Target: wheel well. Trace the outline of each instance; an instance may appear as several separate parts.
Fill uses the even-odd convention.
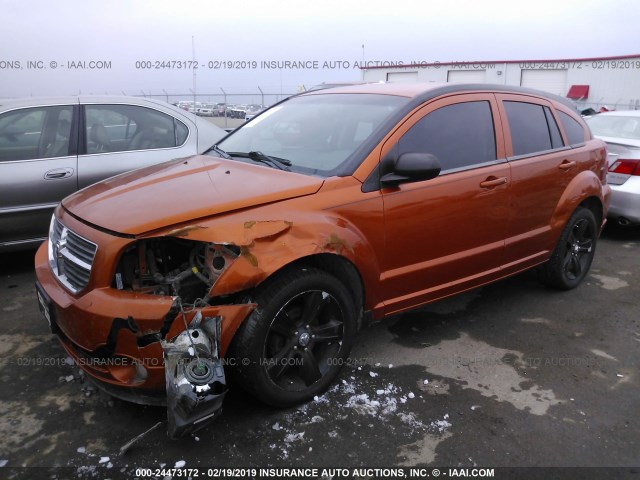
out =
[[[296,268],[313,267],[324,271],[343,281],[344,284],[353,299],[358,310],[358,330],[361,328],[362,324],[365,293],[362,279],[358,270],[353,263],[343,257],[335,254],[325,253],[318,254],[301,258],[284,267],[274,274],[286,269]]]
[[[597,223],[599,229],[601,225],[603,218],[603,210],[602,205],[600,201],[597,197],[589,197],[581,202],[580,205],[581,206],[588,209],[593,213],[596,218]]]

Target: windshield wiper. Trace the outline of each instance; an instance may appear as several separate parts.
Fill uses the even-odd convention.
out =
[[[228,159],[232,159],[232,157],[226,152],[218,147],[216,143],[213,146],[208,149],[204,152],[203,153],[205,154],[211,151],[215,152],[216,153],[223,158]]]
[[[259,151],[251,151],[247,153],[241,152],[229,152],[229,155],[239,157],[246,158],[269,165],[275,168],[282,170],[289,171],[287,167],[292,165],[291,161],[284,159],[276,157],[269,156]]]

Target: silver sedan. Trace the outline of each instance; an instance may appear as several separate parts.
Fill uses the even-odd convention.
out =
[[[210,122],[164,102],[144,98],[107,96],[103,97],[74,96],[59,98],[30,98],[22,100],[2,101],[0,107],[0,252],[33,246],[45,239],[53,209],[64,197],[100,180],[131,170],[203,152],[227,134]]]
[[[593,134],[607,143],[609,166],[607,180],[612,189],[612,197],[608,217],[623,225],[633,225],[640,224],[640,111],[612,111],[599,114],[586,119]]]

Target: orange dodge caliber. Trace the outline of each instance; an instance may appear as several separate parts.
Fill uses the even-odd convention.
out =
[[[108,393],[132,402],[167,405],[169,435],[174,439],[200,428],[219,415],[229,379],[269,405],[286,406],[309,400],[324,391],[336,377],[362,325],[538,266],[541,281],[560,290],[577,287],[588,272],[608,207],[610,190],[606,183],[606,144],[593,138],[586,124],[565,99],[533,90],[497,85],[369,84],[316,91],[292,97],[268,109],[230,134],[204,155],[185,158],[113,177],[64,199],[52,218],[49,237],[36,254],[37,290],[40,309],[71,358]]]

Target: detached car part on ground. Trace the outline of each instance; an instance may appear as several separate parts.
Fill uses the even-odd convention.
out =
[[[175,438],[201,428],[219,414],[228,383],[241,387],[270,405],[285,406],[307,401],[327,389],[349,354],[357,330],[366,323],[536,267],[544,283],[562,289],[576,288],[588,271],[607,212],[610,190],[606,183],[606,150],[565,100],[534,91],[503,86],[467,85],[374,84],[311,92],[280,102],[233,132],[206,155],[187,158],[121,175],[67,197],[53,214],[49,238],[36,255],[39,306],[67,352],[108,393],[133,402],[168,405],[169,435]]]

